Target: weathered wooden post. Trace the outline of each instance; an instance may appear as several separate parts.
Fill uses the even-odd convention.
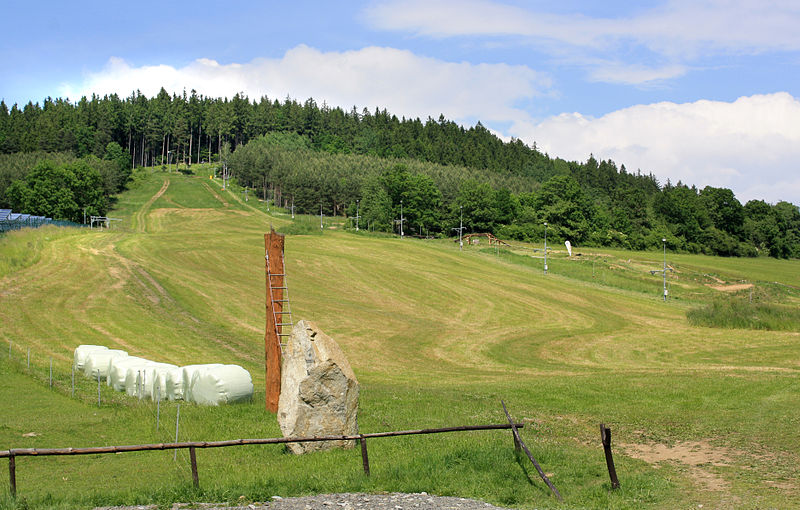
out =
[[[9,471],[10,487],[10,491],[12,498],[16,496],[16,487],[15,464],[15,457],[12,453],[9,457]]]
[[[616,472],[612,455],[611,446],[611,429],[604,426],[604,424],[600,424],[601,434],[601,438],[604,450],[608,470],[611,481],[612,490],[620,487],[620,485]]]
[[[360,443],[362,458],[362,464],[364,472],[366,476],[370,476],[370,471],[368,455],[367,448],[366,439],[362,434],[360,439]]]
[[[265,365],[266,373],[266,410],[277,414],[281,385],[281,347],[280,334],[278,322],[282,316],[283,306],[284,268],[284,236],[272,230],[265,235],[266,300]]]
[[[195,488],[199,488],[199,479],[197,467],[196,454],[195,447],[191,445],[189,449],[190,451],[190,457],[193,485]]]

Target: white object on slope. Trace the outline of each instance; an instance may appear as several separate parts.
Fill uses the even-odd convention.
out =
[[[101,380],[105,380],[108,374],[109,362],[111,358],[118,357],[128,357],[127,351],[119,350],[106,349],[102,350],[92,351],[88,353],[83,369],[86,377],[98,378]]]
[[[145,395],[154,400],[164,400],[166,392],[166,382],[164,376],[171,371],[178,368],[176,365],[165,363],[153,363],[145,368],[146,373],[145,382]]]
[[[94,345],[90,345],[80,345],[75,349],[74,354],[74,362],[73,367],[78,371],[83,371],[84,367],[87,357],[90,352],[104,350],[108,350],[108,348],[104,346]]]
[[[572,249],[571,244],[569,240],[565,241],[565,243],[568,253],[569,256],[572,256]]]
[[[144,358],[132,356],[126,357],[112,357],[109,361],[107,380],[108,385],[117,391],[125,391],[125,385],[128,368],[135,366],[143,366],[151,362]]]
[[[196,372],[206,370],[209,368],[224,366],[221,364],[198,364],[196,365],[189,365],[182,367],[181,382],[183,399],[186,401],[192,401],[191,392],[191,383]]]
[[[190,394],[192,401],[204,405],[215,405],[245,401],[250,399],[253,394],[253,386],[251,377],[248,371],[237,365],[223,365],[195,371],[192,377]]]
[[[164,393],[162,396],[163,399],[174,400],[182,400],[184,396],[183,381],[183,367],[178,367],[160,375],[159,377],[160,381],[158,381],[159,386],[164,388]]]
[[[146,374],[147,368],[156,362],[149,361],[146,363],[133,365],[128,367],[126,372],[124,389],[127,395],[137,397],[139,396],[144,397],[143,390],[144,392],[143,384],[146,383]]]

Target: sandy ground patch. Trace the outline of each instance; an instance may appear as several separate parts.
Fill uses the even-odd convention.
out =
[[[734,292],[749,289],[755,286],[751,283],[741,283],[743,284],[719,285],[715,285],[707,284],[707,286],[715,290],[725,292]]]
[[[683,464],[689,467],[693,480],[704,489],[712,491],[727,491],[731,485],[719,475],[711,471],[709,467],[729,466],[733,463],[734,452],[727,448],[714,446],[705,441],[688,441],[676,443],[673,447],[662,444],[620,444],[619,448],[631,457],[643,460],[655,466],[663,462],[674,462]]]

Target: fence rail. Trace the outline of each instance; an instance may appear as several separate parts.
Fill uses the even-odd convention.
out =
[[[127,452],[189,449],[194,486],[199,487],[199,480],[195,453],[195,449],[251,445],[279,444],[303,442],[338,441],[361,441],[362,462],[365,474],[369,475],[369,463],[367,455],[366,440],[370,438],[391,437],[456,432],[490,430],[505,430],[525,427],[522,423],[501,424],[477,425],[394,431],[349,435],[306,437],[260,438],[252,439],[240,439],[217,441],[199,441],[113,446],[74,448],[32,448],[0,450],[0,458],[9,458],[9,478],[12,497],[16,495],[16,457],[27,456],[53,456],[122,453]]]

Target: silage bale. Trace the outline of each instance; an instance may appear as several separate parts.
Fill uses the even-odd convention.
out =
[[[126,385],[126,379],[129,367],[143,367],[152,362],[144,358],[133,356],[126,357],[118,357],[110,359],[107,379],[108,385],[117,391],[125,391]]]
[[[84,366],[84,373],[87,377],[98,378],[101,380],[105,380],[108,374],[109,362],[111,358],[118,357],[128,357],[128,352],[121,350],[117,350],[107,349],[105,350],[99,350],[88,352]]]
[[[74,361],[73,366],[76,371],[83,371],[87,357],[90,352],[104,350],[108,350],[108,347],[96,345],[87,345],[80,345],[75,349],[74,354]]]
[[[181,400],[184,398],[183,377],[183,367],[178,367],[165,373],[160,376],[163,380],[164,393],[163,398],[170,400]]]
[[[182,367],[181,379],[183,399],[186,401],[192,401],[191,392],[191,384],[195,373],[206,370],[209,368],[224,366],[221,364],[199,364],[195,365],[189,365]]]
[[[179,368],[175,365],[166,363],[153,363],[145,368],[146,373],[144,390],[145,396],[154,399],[163,400],[166,393],[166,382],[163,376],[173,370]]]
[[[216,405],[246,401],[253,397],[253,386],[251,377],[248,371],[237,365],[222,365],[195,371],[192,377],[190,395],[192,401],[202,405]]]
[[[128,396],[144,396],[144,389],[143,384],[146,384],[146,374],[147,368],[156,362],[148,361],[147,363],[131,366],[127,368],[125,380],[125,391]]]

